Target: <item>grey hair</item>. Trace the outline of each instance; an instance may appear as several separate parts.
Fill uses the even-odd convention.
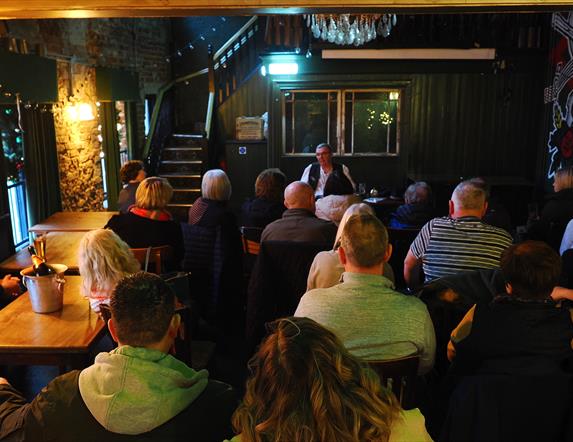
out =
[[[451,198],[457,208],[467,210],[479,210],[483,209],[486,199],[486,193],[483,187],[474,182],[467,180],[458,184],[454,190]]]
[[[78,250],[78,256],[79,272],[82,278],[81,289],[82,294],[86,296],[93,292],[111,292],[119,280],[125,276],[140,271],[140,264],[134,256],[129,247],[119,236],[109,229],[98,229],[86,233],[81,239]]]
[[[431,188],[427,183],[423,181],[419,181],[412,184],[407,188],[404,195],[404,199],[406,204],[414,204],[429,203],[431,195]]]
[[[336,235],[334,244],[334,248],[338,247],[342,233],[347,222],[350,217],[354,215],[370,215],[375,216],[375,212],[370,205],[363,203],[357,203],[348,207],[343,215],[338,228]]]
[[[206,172],[203,177],[201,187],[202,197],[208,199],[218,201],[227,201],[230,199],[232,192],[231,183],[226,173],[220,169],[213,169]]]

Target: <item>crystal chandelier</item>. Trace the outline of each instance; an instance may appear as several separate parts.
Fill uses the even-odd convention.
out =
[[[383,36],[385,38],[389,36],[392,28],[396,23],[397,19],[395,14],[360,14],[356,15],[350,14],[308,14],[306,17],[307,26],[310,28],[314,38],[319,39],[340,45],[350,45],[359,46],[375,39],[377,35]]]

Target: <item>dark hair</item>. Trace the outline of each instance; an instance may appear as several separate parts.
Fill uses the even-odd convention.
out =
[[[280,169],[272,168],[263,170],[257,177],[255,185],[255,195],[257,198],[261,198],[273,201],[282,202],[284,197],[284,192],[286,184],[286,177]]]
[[[143,162],[138,160],[130,160],[123,165],[120,170],[120,178],[122,183],[126,184],[133,180],[135,180],[140,170],[144,169]]]
[[[175,309],[175,298],[172,291],[162,278],[156,275],[144,272],[138,272],[120,280],[112,293],[110,301],[111,314],[115,324],[118,338],[122,344],[126,344],[137,347],[141,347],[161,340],[167,331]]]
[[[270,325],[271,331],[249,363],[251,376],[246,385],[246,391],[242,402],[233,415],[234,428],[244,442],[279,441],[335,441],[339,442],[362,441],[388,441],[393,420],[399,419],[400,408],[397,401],[391,392],[381,387],[378,377],[365,363],[349,353],[335,334],[309,318],[292,317],[277,320]]]
[[[527,241],[509,247],[502,253],[501,260],[501,269],[507,283],[511,284],[512,288],[512,294],[526,299],[540,299],[547,298],[558,283],[561,272],[561,258],[550,246],[543,242],[537,241]]]
[[[354,193],[354,190],[352,185],[348,178],[343,174],[338,173],[337,171],[333,171],[328,177],[324,187],[323,196],[334,195],[350,195]]]

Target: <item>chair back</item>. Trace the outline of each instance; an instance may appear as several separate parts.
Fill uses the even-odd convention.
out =
[[[367,361],[370,367],[378,374],[381,384],[392,391],[404,409],[412,408],[414,404],[415,394],[415,385],[419,362],[419,356],[408,356],[406,357],[388,360],[379,360]]]
[[[389,263],[394,272],[395,278],[395,284],[397,288],[405,288],[406,284],[403,275],[403,264],[411,244],[419,233],[420,229],[414,228],[394,228],[388,227],[389,242],[392,244],[393,248],[392,254],[390,258]]]
[[[159,274],[163,273],[163,268],[162,263],[171,259],[172,259],[174,252],[172,246],[165,245],[165,246],[150,247],[144,248],[132,248],[131,250],[136,259],[139,261],[143,270]],[[154,264],[154,266],[150,268],[150,264]]]
[[[247,305],[247,315],[246,330],[247,338],[251,346],[258,345],[265,332],[264,324],[278,318],[294,314],[300,299],[305,292],[309,270],[316,254],[332,247],[331,243],[324,243],[285,241],[266,241],[261,244],[260,253],[253,269],[249,283]]]
[[[263,229],[255,227],[247,227],[243,226],[240,228],[241,234],[243,247],[243,251],[245,255],[258,255],[260,250],[260,239]]]

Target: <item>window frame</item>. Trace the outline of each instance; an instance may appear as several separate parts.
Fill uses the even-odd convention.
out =
[[[287,152],[287,138],[286,109],[287,101],[286,93],[337,93],[337,122],[336,135],[338,139],[338,143],[336,147],[333,151],[333,156],[344,157],[399,157],[401,148],[400,144],[401,140],[400,128],[402,119],[401,114],[403,110],[403,98],[407,89],[403,86],[362,87],[356,86],[354,87],[312,87],[308,88],[302,87],[284,87],[280,89],[281,127],[281,156],[289,158],[304,157],[313,157],[315,153],[291,152]],[[349,151],[346,144],[346,132],[348,129],[345,124],[346,110],[346,93],[357,93],[358,92],[389,92],[399,92],[399,97],[397,101],[398,105],[396,120],[396,152],[362,152],[354,153],[354,133],[352,133],[352,145]],[[330,119],[329,117],[327,133],[330,137]],[[354,124],[354,105],[353,107],[352,124]],[[293,107],[293,120],[294,118],[294,105]]]

